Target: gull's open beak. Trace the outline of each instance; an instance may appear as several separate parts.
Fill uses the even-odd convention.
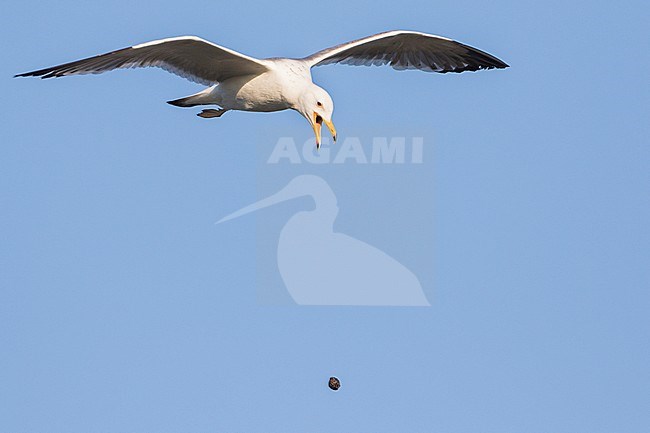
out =
[[[333,123],[333,122],[325,120],[325,123],[329,130],[333,138],[333,141],[336,142],[337,136],[336,128],[335,127]]]
[[[323,120],[321,116],[314,112],[313,115],[313,119],[312,126],[315,134],[316,140],[316,145],[317,149],[319,149],[321,144],[321,132],[322,124]]]
[[[312,126],[315,134],[316,140],[316,145],[319,150],[321,143],[321,134],[322,124],[324,121],[332,136],[335,143],[336,141],[336,130],[333,123],[330,121],[325,120],[318,114],[315,111],[313,114],[313,119]]]

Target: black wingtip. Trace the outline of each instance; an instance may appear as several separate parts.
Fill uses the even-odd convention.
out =
[[[500,59],[485,53],[486,57],[484,61],[484,65],[485,69],[504,69],[510,67],[510,65],[509,65]]]
[[[50,68],[38,70],[17,74],[13,78],[22,77],[38,77],[42,79],[50,78],[54,77],[63,76],[57,72],[57,67],[53,67],[55,68]]]
[[[510,65],[500,60],[495,58],[495,60],[493,60],[489,63],[479,66],[477,70],[486,69],[484,70],[497,69],[505,69],[510,67]]]
[[[14,75],[14,78],[25,77],[33,77],[48,78],[42,74],[39,73],[39,71],[32,71],[34,72],[30,72],[22,73]]]

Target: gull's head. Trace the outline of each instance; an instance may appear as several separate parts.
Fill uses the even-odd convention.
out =
[[[321,129],[323,122],[331,132],[334,141],[336,141],[336,130],[332,121],[332,115],[334,107],[332,99],[326,91],[312,83],[301,95],[295,108],[299,112],[308,120],[314,131],[316,138],[316,142],[317,148],[320,148],[321,140]]]

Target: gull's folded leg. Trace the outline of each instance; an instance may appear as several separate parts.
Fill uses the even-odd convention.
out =
[[[225,112],[229,111],[226,109],[205,109],[201,112],[197,114],[199,117],[206,118],[216,118],[222,116]]]

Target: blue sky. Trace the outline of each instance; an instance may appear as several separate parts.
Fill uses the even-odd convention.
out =
[[[199,1],[146,3],[4,2],[0,8],[4,54],[0,69],[2,127],[0,131],[0,426],[2,432],[356,432],[645,432],[650,428],[649,399],[650,164],[647,29],[648,5],[642,2],[495,2],[276,2],[256,5]],[[309,125],[294,112],[267,114],[231,113],[209,122],[163,102],[195,92],[199,86],[158,70],[125,71],[48,81],[10,78],[15,74],[163,37],[194,34],[253,56],[303,56],[331,45],[393,28],[421,30],[454,38],[492,53],[513,66],[508,70],[452,75],[334,66],[314,70],[314,80],[329,91],[336,104],[334,119],[341,135],[423,135],[432,150],[426,188],[412,198],[432,212],[424,240],[395,236],[378,238],[425,269],[430,308],[307,307],[259,302],[260,280],[255,272],[256,220],[281,217],[261,213],[223,228],[212,223],[277,188],[260,183],[259,150],[272,147],[280,134],[309,136]],[[413,217],[387,199],[397,194],[396,185],[382,185],[382,172],[346,164],[332,181],[338,192],[348,188],[373,218],[395,221]],[[362,214],[345,213],[342,203],[339,229],[372,240]],[[342,380],[342,390],[333,394],[325,385],[333,373]],[[281,209],[285,217],[305,203],[299,201]],[[404,202],[416,193],[400,189]]]

